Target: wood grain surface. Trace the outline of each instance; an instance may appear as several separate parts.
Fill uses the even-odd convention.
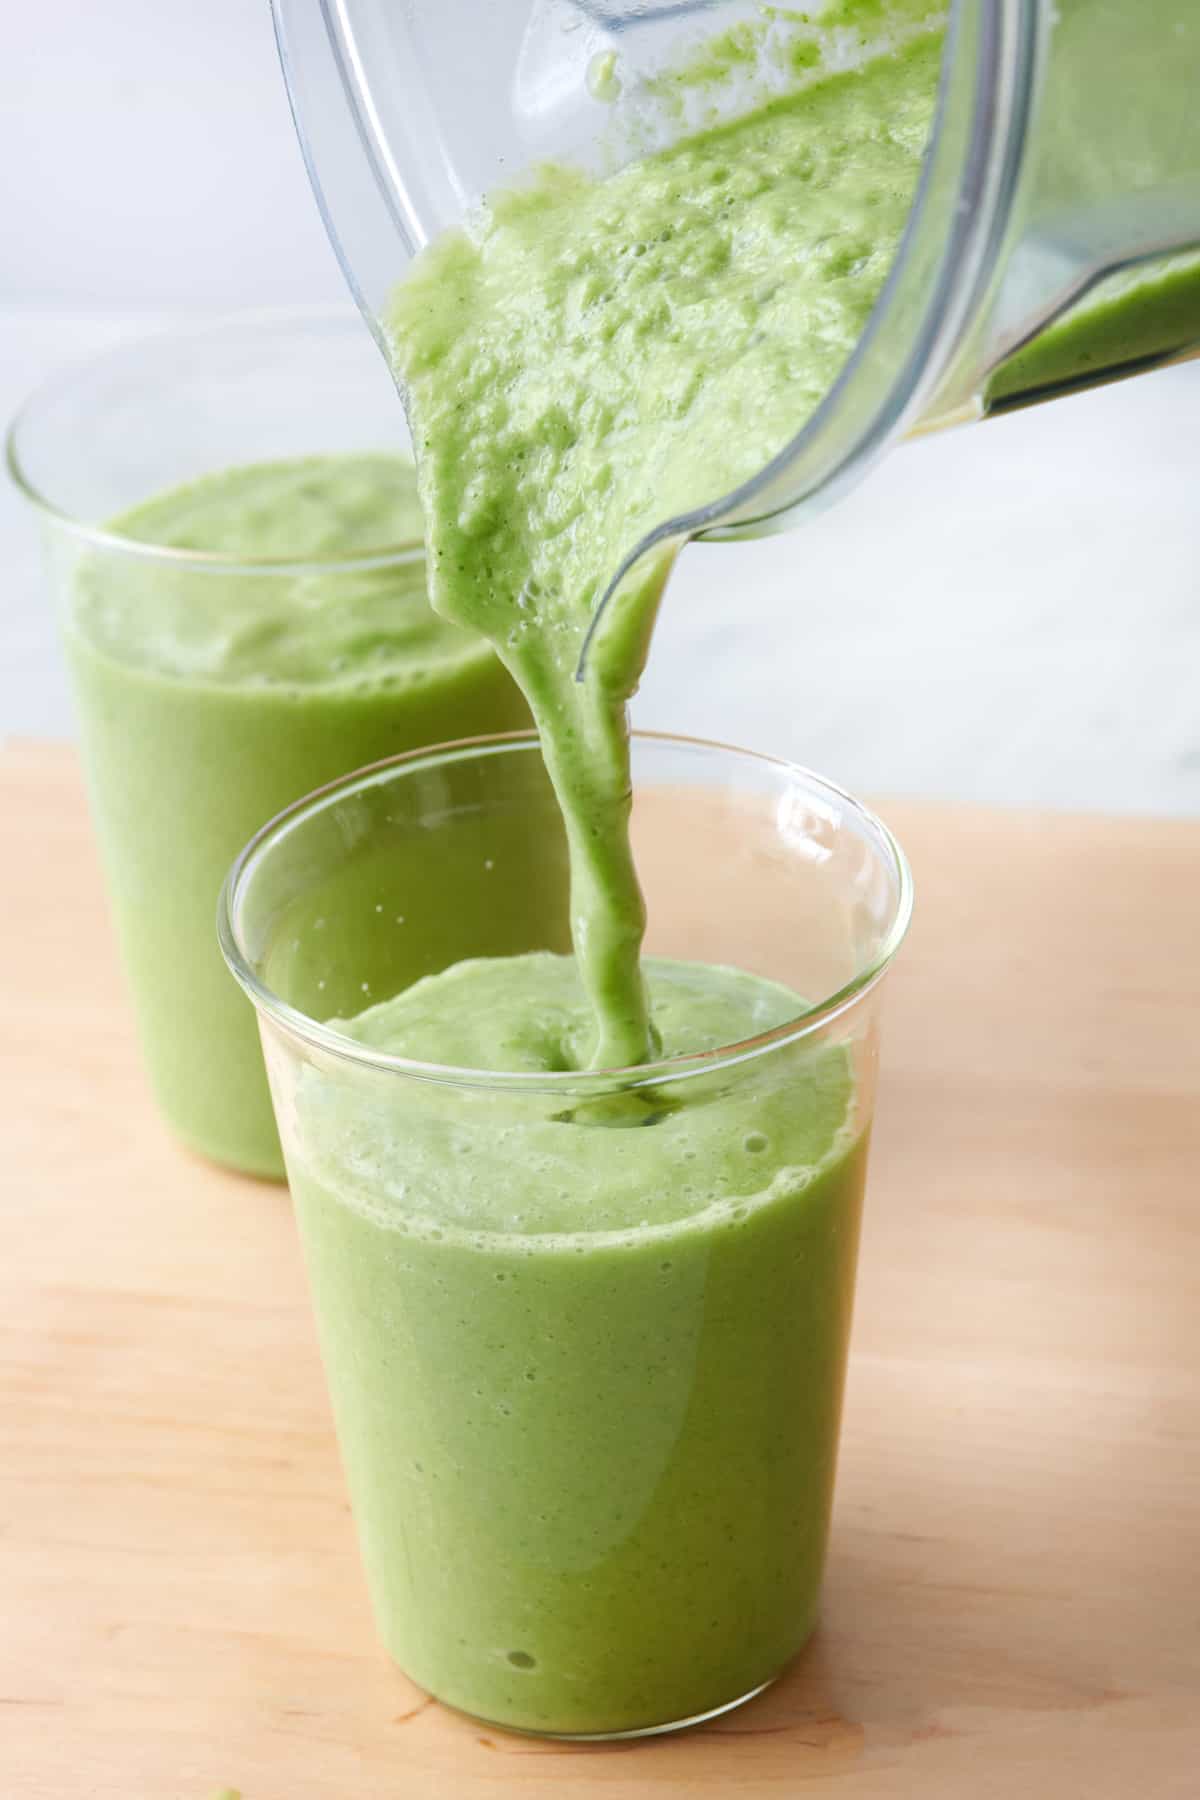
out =
[[[0,1794],[11,1800],[204,1800],[226,1786],[253,1800],[625,1800],[732,1794],[753,1800],[826,1792],[849,1800],[1184,1799],[1200,1789],[1200,825],[887,807],[911,853],[919,919],[893,981],[824,1622],[800,1665],[762,1700],[693,1735],[626,1747],[581,1748],[509,1738],[443,1712],[391,1670],[373,1641],[284,1192],[191,1161],[166,1138],[142,1088],[71,752],[19,745],[0,755],[4,1029],[0,1037]]]

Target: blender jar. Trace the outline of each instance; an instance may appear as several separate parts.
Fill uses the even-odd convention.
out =
[[[442,230],[462,222],[482,196],[538,161],[561,160],[599,174],[682,134],[700,121],[684,104],[663,105],[659,80],[721,34],[738,33],[727,80],[704,84],[702,122],[735,115],[785,86],[847,60],[885,53],[915,31],[946,33],[936,120],[905,238],[867,330],[824,402],[758,476],[714,503],[666,520],[632,550],[612,586],[654,542],[697,535],[738,535],[779,528],[803,505],[834,496],[901,434],[969,419],[1192,354],[1200,345],[1200,24],[1193,0],[971,0],[931,8],[924,0],[829,0],[801,11],[734,0],[491,0],[272,0],[281,55],[301,142],[321,210],[361,309],[373,328],[406,259]],[[780,55],[797,38],[812,55]]]

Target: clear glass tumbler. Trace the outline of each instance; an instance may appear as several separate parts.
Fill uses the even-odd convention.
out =
[[[546,1735],[601,1737],[659,1732],[723,1712],[767,1685],[803,1645],[815,1621],[829,1519],[877,1055],[880,983],[907,929],[912,891],[903,854],[880,821],[837,787],[787,763],[686,739],[635,736],[633,832],[649,912],[647,955],[756,977],[765,1007],[754,1036],[642,1067],[585,1074],[559,1065],[521,1073],[408,1061],[338,1023],[463,960],[568,948],[564,835],[534,739],[517,734],[390,761],[336,783],[284,813],[251,843],[230,874],[220,912],[221,947],[258,1013],[361,1548],[382,1640],[408,1676],[445,1703],[498,1726]],[[440,996],[440,1023],[455,1026],[453,982]]]
[[[508,730],[528,722],[523,702],[486,645],[442,628],[432,645],[420,532],[353,554],[339,553],[340,518],[320,558],[207,548],[201,526],[186,547],[143,542],[110,522],[157,495],[231,469],[341,453],[405,452],[408,440],[394,387],[353,314],[260,315],[129,345],[52,381],[28,402],[9,435],[9,468],[39,515],[75,699],[93,816],[150,1080],[168,1123],[188,1146],[250,1173],[279,1177],[283,1171],[253,1015],[222,963],[213,932],[217,898],[230,862],[249,836],[284,806],[336,776],[380,757],[468,733]],[[339,671],[333,659],[342,612],[379,624],[349,646],[351,667]],[[273,543],[288,542],[290,510],[309,504],[299,480],[268,529]]]

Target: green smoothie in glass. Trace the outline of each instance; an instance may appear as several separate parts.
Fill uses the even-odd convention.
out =
[[[485,643],[429,610],[412,465],[397,455],[342,454],[251,465],[213,474],[147,500],[119,517],[76,558],[63,611],[63,635],[76,698],[92,807],[150,1079],[167,1121],[188,1146],[255,1175],[279,1176],[282,1165],[252,1010],[227,975],[214,938],[215,903],[230,860],[245,839],[290,801],[348,770],[421,744],[522,726],[529,715],[514,686]]]
[[[400,1101],[371,1098],[336,1057],[293,1072],[287,1052],[272,1065],[341,1444],[381,1631],[400,1664],[437,1695],[485,1719],[530,1730],[603,1735],[665,1727],[729,1706],[775,1676],[811,1630],[824,1557],[870,1108],[842,1044],[802,1041],[744,1079],[644,1092],[637,1067],[740,1044],[802,1015],[811,998],[730,967],[640,958],[646,915],[630,843],[631,767],[625,708],[642,668],[671,551],[660,552],[628,580],[578,668],[595,605],[629,546],[658,518],[726,491],[766,462],[822,397],[857,340],[888,271],[914,191],[936,91],[939,42],[929,34],[886,61],[826,78],[800,94],[596,181],[553,168],[491,201],[476,229],[434,242],[395,293],[388,338],[412,424],[436,612],[487,639],[530,703],[569,848],[571,957],[473,956],[410,984],[378,982],[364,952],[361,1010],[307,1005],[342,1037],[423,1064],[514,1074],[625,1070],[634,1092],[520,1118],[418,1080]],[[277,970],[320,956],[314,916],[289,923]],[[319,917],[349,946],[358,902]],[[447,908],[474,891],[479,873],[446,887]],[[437,882],[439,835],[431,833],[427,878]]]
[[[292,1178],[340,1436],[381,1634],[398,1663],[422,1686],[465,1712],[527,1730],[584,1734],[632,1730],[709,1714],[771,1680],[803,1644],[815,1619],[832,1490],[867,1146],[850,1056],[841,1044],[781,1050],[751,1074],[674,1106],[651,1097],[608,1100],[566,1122],[555,1110],[429,1100],[371,1113],[310,1070],[296,1090]],[[543,954],[463,962],[365,1013],[346,1029],[356,1041],[427,1062],[532,1073],[576,1065],[594,1029],[572,960]],[[719,1048],[785,1024],[803,1005],[787,988],[732,970],[653,959],[645,966],[651,1018],[665,1057]]]

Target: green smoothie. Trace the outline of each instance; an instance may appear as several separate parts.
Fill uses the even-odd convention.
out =
[[[686,1719],[732,1701],[771,1679],[802,1644],[814,1620],[830,1508],[866,1149],[846,1050],[799,1043],[689,1090],[686,1104],[653,1089],[564,1108],[563,1097],[412,1084],[405,1103],[311,1067],[300,1076],[288,1157],[349,1485],[383,1639],[405,1670],[437,1696],[484,1719],[535,1731],[602,1733]],[[463,962],[345,1024],[352,1039],[408,1057],[477,1069],[541,1072],[573,1067],[588,1050],[594,1023],[572,959],[545,954]],[[733,970],[652,960],[645,967],[652,1022],[668,1055],[714,1048],[764,1032],[803,1010],[789,990]]]
[[[283,1168],[251,1008],[229,978],[215,941],[215,902],[231,861],[250,836],[283,806],[341,773],[405,749],[529,722],[515,686],[484,644],[428,608],[420,547],[399,558],[396,546],[419,544],[420,524],[411,465],[392,455],[315,457],[233,469],[149,500],[108,525],[109,543],[87,550],[75,569],[65,631],[93,808],[117,928],[152,1085],[171,1127],[192,1148],[254,1174],[278,1176]],[[138,545],[187,553],[178,558],[137,553]]]

